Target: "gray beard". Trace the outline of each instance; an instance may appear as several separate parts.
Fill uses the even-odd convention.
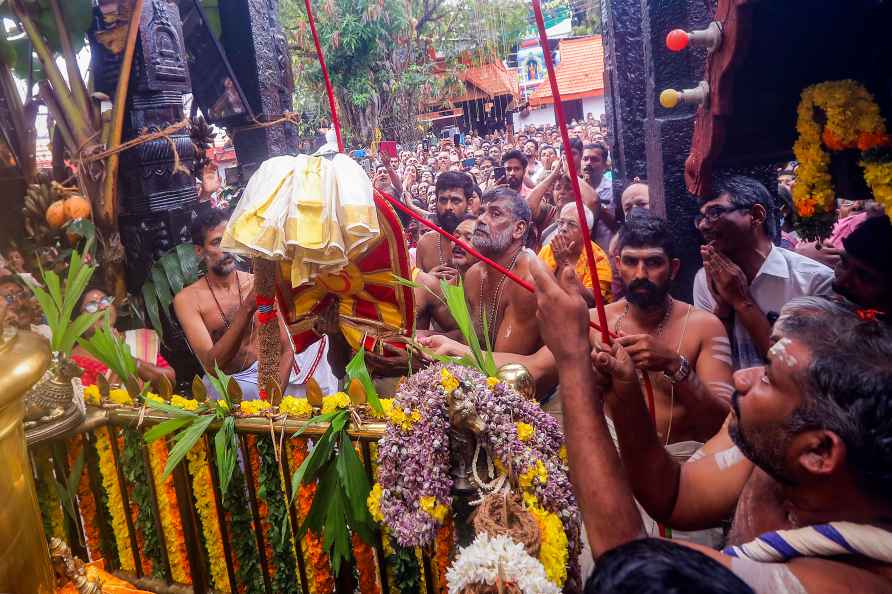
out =
[[[511,230],[509,229],[500,234],[493,234],[488,230],[489,235],[485,236],[481,236],[476,234],[472,237],[472,245],[484,255],[491,258],[502,254],[510,245],[512,241]]]

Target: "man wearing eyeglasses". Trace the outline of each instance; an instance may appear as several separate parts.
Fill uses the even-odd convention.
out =
[[[697,273],[694,283],[694,303],[696,307],[712,312],[724,322],[731,338],[729,355],[736,369],[765,365],[772,325],[784,304],[797,296],[830,296],[832,292],[833,271],[828,267],[804,256],[772,244],[776,214],[774,200],[764,185],[749,177],[733,176],[717,184],[715,196],[702,202],[695,224],[706,242],[701,248],[704,267]]]
[[[12,275],[0,277],[0,308],[5,309],[5,323],[22,330],[30,330],[42,335],[46,338],[50,338],[49,328],[46,324],[42,324],[41,311],[35,297],[19,277]]]

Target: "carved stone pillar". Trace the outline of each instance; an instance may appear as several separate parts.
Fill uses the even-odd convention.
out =
[[[187,126],[167,137],[144,143],[122,153],[119,180],[119,229],[126,256],[126,275],[128,291],[138,294],[154,261],[163,253],[181,243],[190,243],[189,229],[193,210],[197,204],[196,184],[192,171],[195,154]],[[183,94],[192,92],[178,8],[166,0],[144,0],[138,41],[131,74],[123,138],[124,142],[147,132],[155,132],[184,119]],[[112,96],[120,67],[120,56],[111,55],[101,44],[92,43],[94,72],[97,90]],[[180,328],[165,328],[166,343],[184,347]],[[104,25],[97,10],[94,30],[101,30]]]
[[[249,104],[250,109],[260,121],[273,120],[292,110],[293,76],[286,38],[278,19],[277,0],[220,0],[220,17],[222,29],[222,44],[228,60]],[[244,182],[265,159],[279,155],[296,153],[299,139],[293,125],[287,124],[238,131],[238,126],[252,123],[248,116],[243,116],[240,123],[234,121],[233,139]]]

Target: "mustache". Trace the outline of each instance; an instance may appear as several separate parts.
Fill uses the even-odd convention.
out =
[[[651,293],[655,292],[659,289],[656,284],[647,279],[637,279],[628,284],[628,291],[636,291],[640,289],[644,289]]]

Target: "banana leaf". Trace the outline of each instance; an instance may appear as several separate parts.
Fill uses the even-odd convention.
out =
[[[153,328],[163,340],[164,338],[161,312],[170,322],[174,321],[170,309],[174,297],[185,287],[195,282],[201,278],[201,264],[191,244],[180,244],[162,255],[151,267],[148,278],[141,288],[143,302]]]
[[[346,373],[349,380],[358,379],[365,390],[369,405],[376,413],[383,414],[383,409],[379,397],[364,361],[365,348],[360,348],[345,368]]]

